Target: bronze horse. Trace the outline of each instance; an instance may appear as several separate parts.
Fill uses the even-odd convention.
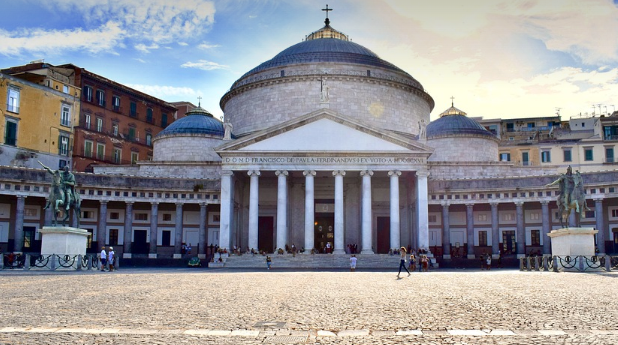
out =
[[[579,218],[577,222],[578,227],[581,219],[585,217],[585,211],[590,211],[586,203],[585,196],[583,190],[582,179],[578,172],[573,177],[574,187],[570,194],[568,199],[570,200],[569,204],[565,205],[562,197],[557,199],[557,204],[560,217],[561,226],[568,228],[569,221],[568,220],[572,210],[579,214]]]
[[[58,170],[54,171],[45,166],[41,163],[45,169],[52,174],[52,183],[48,201],[44,208],[46,209],[51,207],[54,212],[53,225],[58,226],[58,214],[62,208],[64,215],[62,222],[62,226],[66,226],[65,225],[70,216],[70,209],[74,209],[74,216],[77,220],[77,226],[79,226],[81,213],[81,200],[78,193],[73,193],[74,197],[69,205],[65,205],[66,197],[63,184],[62,173]]]

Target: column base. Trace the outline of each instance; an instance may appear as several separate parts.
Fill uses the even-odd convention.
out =
[[[182,258],[182,254],[173,254],[173,259],[180,259]]]
[[[155,253],[149,253],[148,256],[149,259],[155,259],[157,258],[157,254]]]
[[[363,250],[359,253],[363,255],[368,254],[376,254],[372,251],[374,250],[367,249]]]
[[[446,260],[450,260],[451,259],[451,255],[443,255],[442,258]]]
[[[477,257],[473,254],[468,254],[467,257],[467,259],[474,259]]]
[[[123,253],[123,258],[126,259],[130,259],[132,258],[132,254],[130,253]]]
[[[524,258],[527,256],[524,254],[517,254],[516,257],[517,259]]]

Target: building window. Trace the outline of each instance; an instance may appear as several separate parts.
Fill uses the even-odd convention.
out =
[[[92,102],[93,96],[93,89],[89,86],[85,86],[84,90],[83,91],[84,99],[89,102]]]
[[[571,149],[564,149],[563,152],[564,162],[571,162],[572,160],[572,153]]]
[[[612,218],[618,218],[618,209],[613,209],[611,210]]]
[[[146,135],[146,145],[151,146],[152,144],[152,135],[148,133]]]
[[[99,143],[97,143],[97,151],[96,156],[98,160],[104,160],[105,150],[105,144]]]
[[[68,151],[69,145],[69,138],[68,136],[60,135],[59,140],[59,154],[64,156],[68,156],[69,150]]]
[[[148,108],[147,110],[147,114],[146,121],[150,123],[153,123],[153,110],[152,108]]]
[[[97,104],[102,107],[105,107],[105,92],[102,90],[97,90]]]
[[[540,230],[531,230],[531,245],[534,246],[540,246]]]
[[[528,166],[530,165],[529,158],[529,152],[522,152],[522,165],[524,166]]]
[[[131,102],[130,105],[130,116],[133,117],[137,117],[137,104],[135,102]]]
[[[119,230],[117,229],[110,229],[109,234],[109,245],[119,245],[118,240]]]
[[[148,221],[148,213],[135,213],[135,220],[138,221]]]
[[[17,132],[17,122],[9,120],[6,120],[5,127],[5,137],[4,144],[12,146],[16,146]]]
[[[172,214],[168,213],[164,213],[162,216],[162,220],[166,222],[172,221]]]
[[[119,164],[120,164],[121,158],[121,149],[117,148],[114,148],[113,157],[114,163]]]
[[[487,231],[479,231],[478,234],[478,238],[479,246],[487,246]]]
[[[120,97],[116,96],[113,96],[112,100],[113,106],[113,110],[117,112],[121,111],[120,110]]]
[[[135,138],[135,128],[130,127],[128,131],[128,137],[127,139],[131,141],[133,141]]]
[[[584,151],[585,161],[592,161],[594,160],[593,153],[593,148],[584,148]]]
[[[91,116],[89,114],[85,114],[85,127],[86,129],[90,129],[91,125]]]
[[[138,160],[138,153],[136,152],[131,152],[131,164],[135,164]]]
[[[69,93],[69,87],[67,85],[63,85],[63,92],[67,94]]]
[[[19,113],[20,97],[20,90],[16,88],[9,87],[8,89],[7,104],[7,111],[15,113]]]
[[[110,220],[119,220],[120,218],[120,213],[118,212],[110,212]]]
[[[100,118],[95,119],[97,120],[97,129],[95,129],[99,132],[101,132],[103,129],[103,120],[104,119]]]
[[[84,144],[84,156],[87,157],[92,157],[93,147],[93,142],[91,141],[85,141]]]
[[[70,126],[70,107],[65,105],[62,106],[61,117],[61,125],[68,126]]]
[[[605,150],[606,162],[609,163],[613,163],[615,162],[614,157],[614,148],[612,147],[606,147]]]
[[[118,136],[118,130],[119,132],[118,124],[113,124],[112,129],[114,130],[112,131],[114,136]]]
[[[68,161],[66,160],[61,160],[63,159],[59,160],[59,165],[58,169],[62,169],[66,166],[68,165]]]
[[[161,125],[163,128],[167,127],[168,123],[168,115],[166,114],[162,114],[161,121]]]
[[[507,162],[511,161],[510,153],[500,153],[500,161]]]
[[[550,163],[551,161],[551,156],[550,151],[542,151],[541,154],[541,161],[544,163]]]

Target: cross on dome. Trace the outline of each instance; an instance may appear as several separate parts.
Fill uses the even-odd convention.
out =
[[[326,8],[321,10],[326,12],[326,16],[325,23],[327,25],[329,25],[330,21],[328,17],[328,12],[334,10],[328,8],[328,4],[326,4]]]

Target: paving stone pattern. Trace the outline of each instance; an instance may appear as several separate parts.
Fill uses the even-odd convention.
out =
[[[127,270],[115,272],[85,272],[72,274],[0,273],[0,288],[3,306],[0,310],[0,344],[293,344],[598,344],[618,344],[618,311],[615,293],[618,289],[618,273],[561,273],[500,270],[488,272],[443,271],[415,274],[399,280],[393,272],[262,272],[163,270]]]

